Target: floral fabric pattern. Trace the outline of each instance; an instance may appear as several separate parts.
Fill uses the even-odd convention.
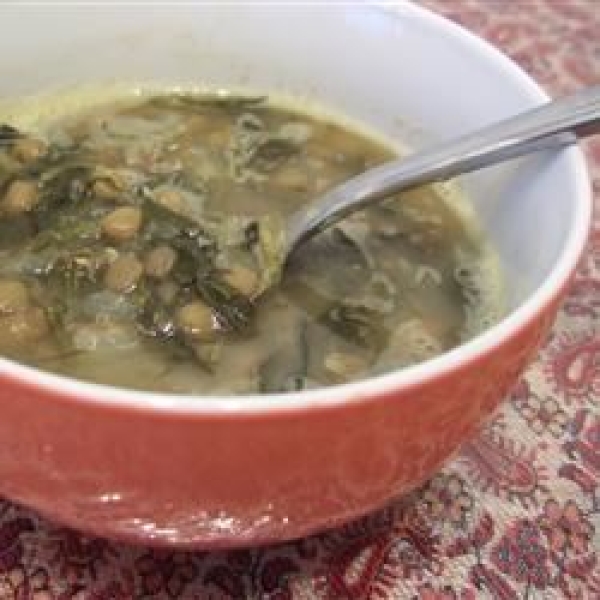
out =
[[[589,247],[549,340],[495,420],[431,481],[407,498],[356,523],[328,533],[271,548],[217,553],[148,550],[87,537],[44,520],[32,512],[0,499],[0,600],[351,600],[600,599],[600,137],[585,144],[596,197],[595,223]],[[425,0],[421,3],[465,26],[503,49],[554,95],[600,82],[600,7],[596,0]]]

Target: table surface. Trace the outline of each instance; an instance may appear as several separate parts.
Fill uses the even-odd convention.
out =
[[[427,600],[600,598],[600,138],[586,145],[596,198],[595,224],[590,245],[550,338],[499,415],[478,438],[465,446],[460,456],[418,492],[387,509],[340,530],[274,548],[223,553],[181,553],[134,548],[86,537],[44,520],[29,511],[0,500],[0,600],[266,599],[273,600],[346,599],[350,600],[417,599]],[[554,95],[600,81],[600,3],[596,0],[426,0],[422,2],[493,42],[516,60]]]

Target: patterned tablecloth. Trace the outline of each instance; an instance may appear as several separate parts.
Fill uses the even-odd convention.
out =
[[[499,415],[477,439],[466,445],[459,457],[419,491],[394,506],[347,527],[323,535],[269,549],[212,554],[151,551],[83,537],[9,503],[0,501],[0,600],[267,599],[404,599],[441,600],[487,598],[507,600],[515,598],[600,598],[600,213],[597,209],[592,241],[550,339]],[[506,51],[554,95],[600,81],[600,0],[426,0],[426,4],[483,36]],[[598,138],[586,146],[597,202],[600,210],[600,142]]]

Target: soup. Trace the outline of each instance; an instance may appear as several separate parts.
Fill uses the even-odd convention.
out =
[[[397,196],[351,217],[311,241],[295,255],[280,282],[281,240],[284,218],[332,186],[394,156],[391,148],[347,123],[266,98],[167,92],[147,95],[127,94],[67,111],[65,100],[45,101],[43,111],[0,126],[0,354],[14,360],[79,379],[129,388],[184,394],[214,394],[283,392],[336,384],[412,365],[448,350],[496,322],[502,314],[502,285],[496,257],[484,240],[464,200],[447,185],[428,186]]]

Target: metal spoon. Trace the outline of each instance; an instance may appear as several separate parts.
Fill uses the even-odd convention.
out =
[[[553,148],[560,148],[575,143],[577,139],[600,132],[600,84],[577,93],[554,101],[507,119],[401,159],[392,161],[367,171],[335,187],[309,205],[292,215],[287,224],[284,253],[287,258],[304,242],[352,213],[401,191],[427,183],[443,180],[533,152]]]

